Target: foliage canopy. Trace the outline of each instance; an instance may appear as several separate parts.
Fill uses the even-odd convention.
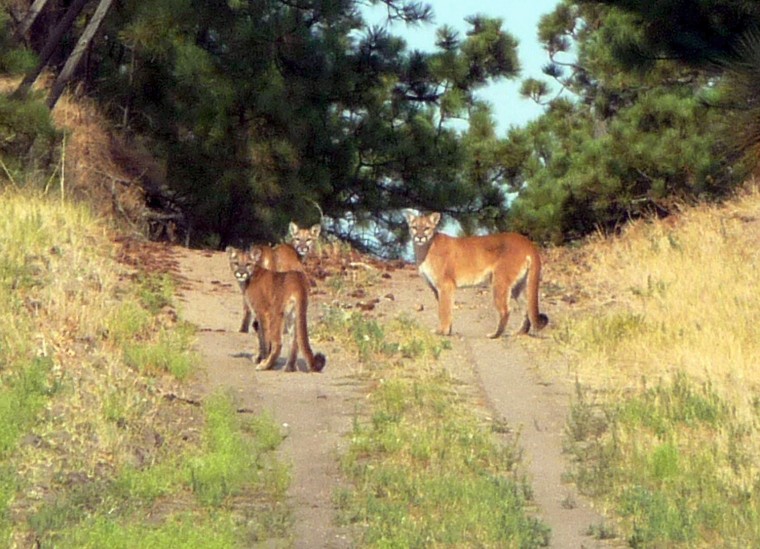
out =
[[[722,196],[748,174],[760,140],[757,90],[760,83],[760,9],[755,2],[736,0],[685,2],[630,0],[564,0],[542,18],[537,31],[547,51],[546,80],[525,79],[522,95],[545,105],[545,114],[523,127],[497,137],[491,106],[478,98],[478,91],[495,80],[519,76],[518,42],[506,29],[510,22],[480,14],[467,18],[468,30],[462,35],[444,24],[429,51],[410,50],[390,25],[369,26],[364,3],[351,0],[264,1],[126,0],[113,6],[79,76],[87,91],[98,98],[115,123],[166,165],[166,184],[151,200],[170,203],[182,212],[186,230],[195,244],[216,246],[279,240],[290,220],[305,225],[322,221],[326,231],[372,252],[397,255],[406,237],[401,208],[441,211],[460,222],[464,231],[513,229],[542,241],[564,242],[600,227],[612,229],[633,216],[669,213],[675,200]],[[12,39],[19,2],[3,1],[0,40],[11,47],[0,55],[0,70],[28,71],[30,54],[40,53],[56,14],[46,11],[21,44]],[[374,0],[368,4],[386,9],[387,23],[430,24],[432,7],[408,0]],[[76,38],[76,24],[61,42],[60,51]],[[65,55],[59,52],[50,62],[53,67],[63,63]],[[67,2],[48,0],[55,7],[64,8]]]

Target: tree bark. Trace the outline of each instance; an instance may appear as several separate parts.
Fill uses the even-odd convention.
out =
[[[37,66],[27,74],[17,89],[13,93],[13,98],[21,98],[26,96],[34,83],[46,66],[55,51],[59,45],[62,38],[65,33],[71,26],[77,16],[89,0],[75,0],[53,30],[39,55],[39,62]]]
[[[48,106],[52,111],[64,88],[72,77],[80,61],[82,56],[100,27],[111,6],[113,0],[101,0],[96,10],[72,52],[68,58],[62,70],[56,79],[48,98]]]
[[[47,4],[49,0],[35,0],[17,29],[14,38],[19,44],[24,38],[35,21]]]

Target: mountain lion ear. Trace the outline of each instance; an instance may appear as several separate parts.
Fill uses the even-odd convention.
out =
[[[254,264],[258,263],[261,257],[262,253],[262,251],[260,247],[256,246],[254,248],[253,246],[249,252],[249,255],[251,260]]]
[[[410,209],[405,209],[407,210],[403,210],[403,214],[405,217],[408,224],[411,224],[418,216]]]
[[[294,222],[290,222],[289,225],[289,232],[291,236],[296,236],[294,235],[298,232],[299,228]]]
[[[310,233],[314,238],[318,238],[321,232],[321,225],[319,224],[314,224],[310,229]]]
[[[433,212],[428,216],[432,222],[436,225],[440,222],[441,216],[442,215],[438,212]]]

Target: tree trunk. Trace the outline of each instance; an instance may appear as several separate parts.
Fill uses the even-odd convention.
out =
[[[45,7],[49,0],[35,0],[17,29],[14,38],[19,44],[24,38],[33,24],[37,17]]]
[[[32,71],[27,74],[17,89],[13,93],[13,98],[21,98],[26,96],[34,83],[46,66],[55,51],[59,45],[62,38],[65,33],[71,26],[77,16],[89,0],[74,0],[63,17],[58,23],[49,37],[39,56],[39,63]]]
[[[80,61],[83,54],[89,45],[98,30],[109,10],[113,0],[101,0],[96,10],[72,52],[66,62],[62,70],[56,79],[48,98],[48,106],[52,111],[64,88],[72,77]]]

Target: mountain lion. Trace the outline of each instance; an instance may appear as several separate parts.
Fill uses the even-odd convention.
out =
[[[297,271],[305,271],[302,261],[302,257],[295,247],[291,244],[283,243],[272,247],[268,245],[254,245],[248,250],[251,254],[255,248],[261,251],[259,263],[262,268],[278,272]]]
[[[498,326],[490,338],[497,338],[502,335],[509,317],[509,297],[517,298],[527,286],[527,308],[525,320],[519,332],[528,333],[531,327],[540,331],[548,322],[548,317],[540,313],[538,292],[541,267],[541,258],[535,245],[522,235],[514,233],[501,233],[490,235],[455,238],[436,231],[441,218],[441,213],[434,212],[426,216],[404,212],[414,246],[416,261],[420,273],[434,292],[439,306],[439,334],[451,335],[453,294],[455,288],[476,285],[491,279],[494,303],[499,315]]]
[[[289,244],[280,244],[274,247],[267,245],[255,245],[247,252],[229,246],[226,248],[232,272],[239,284],[242,293],[244,293],[250,275],[245,267],[246,261],[244,256],[254,249],[260,249],[260,265],[266,269],[279,272],[294,271],[304,271],[304,267],[296,248]],[[248,333],[252,318],[251,310],[243,299],[243,320],[239,332]]]
[[[314,354],[310,346],[308,336],[307,317],[309,284],[306,275],[300,271],[276,272],[261,267],[261,248],[254,247],[250,252],[246,267],[250,277],[244,292],[245,300],[249,307],[256,315],[258,323],[259,354],[257,370],[267,370],[273,368],[282,350],[283,321],[286,315],[290,316],[295,314],[295,331],[289,357],[285,367],[286,371],[294,371],[299,347],[311,371],[319,372],[324,368],[326,361],[325,356],[320,353]]]

